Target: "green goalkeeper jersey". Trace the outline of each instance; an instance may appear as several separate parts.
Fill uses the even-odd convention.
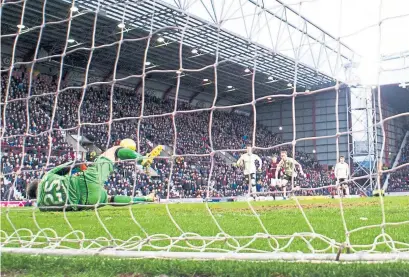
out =
[[[76,210],[86,208],[78,205],[90,205],[89,208],[94,208],[91,205],[103,204],[108,202],[108,196],[103,184],[108,180],[109,176],[113,171],[114,162],[104,157],[99,157],[88,169],[76,175],[70,175],[70,168],[73,162],[69,162],[56,167],[45,174],[38,186],[37,206],[43,211],[56,210],[62,210],[66,205],[66,210]]]
[[[69,207],[74,210],[77,209],[76,205],[78,205],[81,197],[77,182],[73,181],[70,175],[60,175],[62,171],[66,170],[68,168],[72,165],[72,162],[69,162],[56,167],[45,174],[38,186],[37,206],[42,210],[61,210],[63,206],[67,204],[72,206]]]

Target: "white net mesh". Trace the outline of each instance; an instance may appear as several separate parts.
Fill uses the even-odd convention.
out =
[[[322,1],[281,2],[277,0],[267,4],[262,1],[75,1],[46,0],[42,1],[1,1],[2,53],[1,143],[2,207],[1,245],[9,250],[24,249],[37,252],[59,249],[77,250],[86,254],[111,248],[124,255],[151,255],[159,257],[196,257],[175,252],[207,252],[201,257],[214,258],[221,253],[231,258],[332,259],[345,249],[351,254],[343,259],[404,259],[409,248],[407,210],[407,200],[380,197],[376,199],[337,197],[337,185],[331,172],[321,164],[334,164],[343,154],[351,164],[353,173],[344,183],[350,183],[351,194],[368,195],[374,190],[395,192],[408,191],[408,111],[398,102],[407,101],[401,93],[407,86],[409,41],[402,35],[393,37],[390,30],[398,30],[408,22],[409,5],[401,0],[397,9],[380,1],[363,5],[368,11],[368,18],[359,13],[365,25],[353,26],[350,16],[356,13],[348,0],[337,1],[338,6],[322,18],[332,17],[327,27],[338,36],[329,35],[302,15],[318,16],[317,11],[328,6]],[[68,202],[60,212],[42,212],[27,198],[26,185],[60,164],[71,160],[69,175],[80,164],[92,165],[89,156],[118,144],[124,138],[135,139],[138,153],[146,154],[157,144],[165,145],[163,154],[155,160],[148,175],[133,161],[117,161],[115,170],[107,183],[101,183],[109,195],[146,195],[155,191],[163,204],[97,208],[98,204],[85,211],[69,212]],[[271,172],[269,168],[271,156],[283,150],[300,163],[306,174],[292,175],[287,193],[292,196],[289,202],[274,201],[286,196],[282,190],[270,187]],[[234,165],[248,144],[262,160],[255,185],[244,179],[243,169]],[[351,85],[365,90],[364,102],[364,122],[354,129],[351,119],[353,95]],[[333,126],[317,133],[316,113],[326,114],[316,101],[321,95],[329,95]],[[361,166],[365,160],[357,160],[355,134],[365,134],[369,166]],[[300,98],[309,100],[313,131],[308,130],[309,122],[297,113]],[[399,82],[400,89],[385,106],[382,84]],[[362,58],[347,46],[359,39],[372,58]],[[376,67],[375,76],[356,77],[360,70],[368,72]],[[214,204],[210,201],[229,201],[234,199],[243,203]],[[288,130],[283,130],[285,113],[289,114]],[[389,256],[365,256],[365,254],[394,253]],[[356,68],[359,59],[369,68]],[[332,145],[319,147],[324,139]],[[30,207],[16,209],[12,205],[26,205]],[[260,111],[272,112],[267,119]],[[268,127],[268,120],[280,123]],[[252,253],[240,257],[235,253]],[[316,158],[325,152],[327,158]],[[188,202],[176,206],[172,202]]]

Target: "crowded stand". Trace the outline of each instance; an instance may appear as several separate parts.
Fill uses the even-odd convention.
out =
[[[65,142],[64,134],[55,122],[51,128],[51,120],[41,109],[34,98],[27,98],[28,94],[27,78],[20,74],[11,79],[6,112],[7,122],[1,122],[1,127],[6,126],[4,134],[5,140],[2,141],[1,149],[1,157],[2,173],[4,177],[1,181],[1,200],[13,199],[24,198],[26,185],[33,179],[41,177],[42,173],[46,170],[74,158],[74,150]],[[33,89],[33,94],[55,88],[46,86],[42,80],[38,79],[34,82]],[[7,75],[2,75],[1,82],[2,88],[1,101],[3,104],[6,96],[7,80]]]
[[[83,135],[103,151],[112,145],[118,145],[123,138],[130,138],[138,142],[138,151],[144,155],[156,144],[166,145],[172,147],[176,141],[175,153],[179,155],[190,154],[210,154],[212,150],[243,149],[252,142],[253,128],[253,118],[233,113],[208,111],[180,113],[172,117],[175,101],[170,99],[160,99],[151,95],[144,95],[143,118],[141,118],[141,94],[129,89],[115,88],[112,94],[110,87],[89,87],[84,95],[82,90],[64,90],[55,97],[56,86],[51,77],[46,75],[35,76],[30,87],[28,83],[28,76],[22,71],[15,71],[11,79],[9,93],[6,94],[8,75],[2,74],[2,104],[7,94],[6,122],[1,121],[1,127],[6,126],[2,148],[1,162],[2,168],[1,200],[25,198],[25,189],[30,180],[40,178],[45,171],[55,166],[75,159],[79,162],[85,162],[85,157],[77,155],[73,147],[66,143],[66,134]],[[115,171],[105,185],[109,195],[118,194],[128,195],[139,194],[146,195],[155,191],[160,198],[173,197],[224,197],[245,195],[248,191],[248,184],[244,183],[243,170],[217,155],[178,157],[172,161],[166,158],[157,159],[151,166],[159,175],[154,178],[136,170],[134,163],[119,162]],[[299,178],[298,185],[306,190],[299,191],[300,195],[331,195],[332,189],[312,190],[318,187],[329,186],[335,183],[333,173],[323,168],[311,155],[296,150],[296,158],[304,168],[305,176]],[[257,191],[262,193],[277,190],[270,188],[268,174],[272,155],[278,154],[280,150],[288,150],[291,157],[290,147],[283,147],[258,152],[263,161],[258,178]],[[256,129],[256,145],[260,147],[271,147],[282,142],[280,137],[259,124]],[[392,176],[390,183],[396,189],[408,189],[408,172]],[[178,101],[178,111],[187,111],[196,109],[190,104]],[[407,162],[409,151],[407,146],[401,162]],[[236,160],[244,151],[230,152]],[[210,116],[212,116],[211,139],[209,135]],[[170,191],[166,190],[170,184]]]

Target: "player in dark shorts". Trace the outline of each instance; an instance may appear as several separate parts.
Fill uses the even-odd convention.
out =
[[[348,183],[344,182],[348,179],[344,178],[339,178],[338,181],[339,187],[342,191],[342,196],[346,197],[345,196],[347,195],[347,191]]]

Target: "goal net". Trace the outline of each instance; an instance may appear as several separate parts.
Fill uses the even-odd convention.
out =
[[[407,101],[409,66],[409,42],[403,27],[409,25],[409,7],[406,1],[336,1],[329,4],[324,1],[261,1],[255,0],[197,1],[35,0],[9,1],[1,2],[1,211],[0,244],[3,252],[88,255],[95,254],[140,257],[215,259],[288,260],[335,260],[358,261],[409,260],[407,198],[396,196],[408,192],[409,123]],[[98,183],[110,195],[144,196],[155,193],[155,203],[114,207],[101,203],[95,205],[79,204],[80,210],[73,212],[68,202],[58,211],[42,212],[28,195],[27,186],[61,164],[70,162],[64,178],[80,178],[82,172],[92,168],[96,157],[125,138],[134,139],[138,153],[145,155],[160,144],[164,149],[147,170],[133,160],[117,161],[107,181]],[[339,181],[334,175],[333,168],[342,155],[351,173]],[[242,154],[248,155],[251,164],[256,154],[261,160],[254,173],[236,163]],[[291,158],[299,164],[293,170]]]

